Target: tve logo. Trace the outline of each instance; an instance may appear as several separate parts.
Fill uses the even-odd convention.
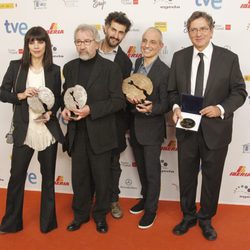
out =
[[[10,22],[7,20],[6,19],[4,25],[7,33],[17,33],[17,32],[21,35],[25,35],[25,33],[26,33],[28,29],[28,25],[26,23],[22,22],[18,23],[20,22],[14,23]]]
[[[200,7],[204,5],[207,6],[210,4],[211,4],[212,8],[216,9],[220,9],[222,6],[221,7],[222,1],[223,0],[195,0],[196,5]]]
[[[32,184],[37,184],[37,178],[36,174],[31,172],[32,173],[27,173],[27,180]]]

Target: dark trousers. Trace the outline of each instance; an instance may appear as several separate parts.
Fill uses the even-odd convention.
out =
[[[23,229],[23,217],[22,219],[23,207],[24,193],[25,183],[27,172],[28,167],[34,152],[35,151],[26,145],[19,147],[13,146],[11,167],[7,193],[6,210],[5,214],[2,220],[0,230],[7,232],[14,232],[19,231]],[[38,160],[40,164],[40,169],[42,177],[41,197],[40,214],[40,230],[43,232],[47,232],[57,227],[56,213],[55,206],[55,193],[54,188],[55,170],[57,150],[57,142],[44,150],[38,152]]]
[[[111,199],[110,197],[111,202],[117,202],[119,199],[119,195],[120,191],[119,186],[119,182],[122,170],[121,169],[119,159],[120,161],[120,153],[118,153],[112,152],[111,161],[111,179],[110,183],[111,187]]]
[[[216,213],[218,202],[224,164],[228,148],[228,146],[214,150],[210,150],[206,145],[201,130],[197,132],[188,132],[183,140],[178,141],[178,160],[179,168],[180,196],[181,207],[184,217],[193,218],[197,216],[200,219],[206,220],[207,219],[211,219]],[[200,210],[196,216],[196,200],[197,180],[200,168],[202,172],[202,180],[200,204]]]
[[[145,211],[153,213],[157,211],[160,192],[161,178],[161,166],[160,161],[161,145],[143,145],[139,144],[136,140],[134,140],[132,146],[134,156],[137,166],[139,176],[142,188],[141,193],[145,202]]]
[[[79,124],[75,137],[71,155],[72,159],[72,175],[73,199],[72,206],[74,213],[74,220],[79,221],[83,221],[89,218],[92,203],[93,189],[93,183],[94,181],[95,193],[95,203],[93,209],[92,215],[95,221],[99,221],[105,219],[106,214],[109,208],[110,184],[110,172],[111,150],[101,154],[95,154],[92,149],[88,137],[86,128],[82,127],[82,130]]]

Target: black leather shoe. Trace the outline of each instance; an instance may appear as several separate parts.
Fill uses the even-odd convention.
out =
[[[102,233],[107,233],[108,231],[108,226],[106,222],[106,220],[101,220],[103,221],[97,221],[96,224],[96,228],[97,232]]]
[[[201,221],[200,220],[199,225],[202,230],[202,233],[205,238],[210,241],[216,240],[217,238],[217,234],[214,228],[212,227],[211,222],[212,221],[207,221],[203,222]]]
[[[75,231],[79,229],[80,229],[81,225],[88,222],[89,220],[89,218],[83,221],[77,221],[73,220],[67,227],[67,230],[70,231]]]
[[[186,233],[189,229],[191,227],[195,226],[197,222],[197,219],[185,220],[184,218],[180,223],[173,228],[172,232],[176,235],[182,235]]]

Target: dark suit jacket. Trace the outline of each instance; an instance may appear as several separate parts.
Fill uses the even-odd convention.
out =
[[[87,97],[87,104],[90,108],[90,115],[85,118],[87,131],[92,148],[95,153],[99,154],[115,148],[117,147],[117,139],[115,119],[115,112],[125,107],[125,102],[121,87],[122,77],[119,67],[114,63],[98,55],[86,87]],[[64,92],[68,88],[78,84],[78,72],[80,59],[76,59],[69,62],[64,66],[63,73],[65,78],[65,82],[63,86]],[[74,140],[77,121],[69,121],[67,128],[68,150],[70,153]]]
[[[126,132],[129,128],[129,113],[127,109],[126,110],[122,109],[116,113],[116,124],[117,128],[118,144],[118,148],[115,150],[120,153],[124,151],[127,145],[126,144],[126,139],[125,134]],[[122,50],[120,46],[119,45],[117,53],[115,57],[114,62],[118,64],[122,72],[122,76],[124,80],[125,79],[130,76],[132,68],[132,63],[126,53]]]
[[[247,94],[243,77],[239,67],[238,56],[232,52],[226,49],[213,45],[213,51],[209,74],[204,95],[203,107],[220,104],[225,110],[225,119],[217,118],[212,118],[202,117],[201,126],[204,138],[207,145],[210,149],[216,149],[228,145],[231,141],[232,132],[233,112],[243,104],[246,98]],[[191,46],[175,53],[173,57],[168,87],[169,95],[171,106],[175,103],[181,105],[180,101],[180,97],[182,93],[190,94],[192,58],[193,54],[193,46]],[[185,134],[191,132],[180,129],[177,129],[176,135],[179,140],[185,137]]]
[[[161,144],[164,140],[164,136],[166,136],[166,132],[165,119],[164,114],[169,110],[168,106],[167,93],[167,86],[169,71],[169,67],[164,63],[158,57],[154,63],[147,76],[150,78],[153,84],[153,91],[151,95],[146,99],[153,102],[153,106],[152,113],[149,115],[143,114],[137,111],[133,108],[132,112],[131,137],[131,144],[133,145],[134,136],[141,145],[157,145]],[[142,61],[142,57],[136,60],[134,73],[137,72]]]
[[[21,62],[20,60],[14,60],[16,61],[11,61],[7,71],[3,79],[0,91],[0,100],[4,102],[8,102],[14,104],[15,106],[13,118],[14,128],[13,136],[15,145],[19,146],[23,145],[27,132],[29,120],[29,116],[27,99],[19,101],[17,97],[17,93],[25,92],[28,72],[28,69],[21,68],[19,75],[18,73]],[[45,79],[45,86],[49,88],[53,93],[55,97],[55,103],[51,111],[53,114],[50,120],[45,124],[51,133],[57,141],[63,143],[64,137],[59,124],[56,114],[60,106],[61,100],[61,80],[60,67],[54,64],[48,69],[44,69]],[[15,89],[13,90],[16,81],[17,83]]]

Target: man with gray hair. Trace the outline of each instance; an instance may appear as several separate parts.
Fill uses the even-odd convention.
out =
[[[130,209],[130,213],[135,214],[144,213],[137,226],[141,229],[146,229],[152,226],[156,217],[160,192],[161,180],[161,166],[160,162],[161,146],[166,135],[166,129],[164,113],[168,112],[167,86],[169,71],[169,67],[159,58],[159,54],[164,45],[161,31],[153,27],[151,27],[146,30],[142,36],[141,45],[141,50],[143,57],[136,60],[134,73],[139,73],[145,75],[152,81],[153,89],[152,93],[143,101],[135,97],[131,98],[126,97],[130,104],[131,115],[130,130],[130,141],[136,163],[141,184],[141,191],[142,199]]]
[[[95,27],[83,24],[77,27],[74,36],[74,41],[79,57],[65,64],[63,71],[65,79],[63,96],[67,89],[73,87],[78,84],[85,88],[87,95],[87,101],[85,106],[78,109],[70,110],[64,107],[62,114],[64,120],[68,121],[66,139],[67,151],[71,155],[72,163],[72,175],[73,199],[72,207],[74,214],[74,220],[68,225],[67,230],[72,231],[78,230],[82,224],[89,221],[92,201],[91,183],[93,178],[95,187],[96,197],[92,215],[95,222],[97,231],[101,233],[105,233],[109,230],[106,220],[106,214],[109,209],[109,204],[110,163],[112,150],[117,147],[117,138],[115,118],[115,112],[125,107],[125,102],[121,88],[122,76],[121,72],[118,66],[112,62],[99,56],[97,52],[99,39],[99,34]],[[73,112],[74,120],[72,117]]]

